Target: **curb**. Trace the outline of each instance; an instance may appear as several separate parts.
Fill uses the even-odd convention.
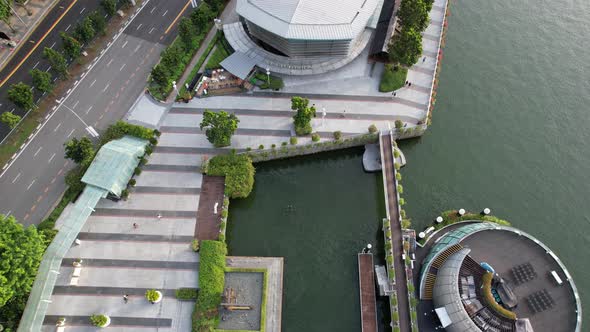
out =
[[[13,49],[12,54],[2,61],[0,65],[0,71],[2,71],[11,60],[25,43],[26,41],[35,30],[46,17],[51,10],[59,3],[59,0],[53,0],[53,4],[46,8],[44,12],[42,13],[40,17],[33,25],[25,34],[21,39],[21,41],[17,47]]]

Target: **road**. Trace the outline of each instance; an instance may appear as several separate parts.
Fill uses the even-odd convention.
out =
[[[145,6],[104,53],[64,100],[63,104],[73,110],[87,123],[95,127],[99,132],[115,121],[121,118],[144,90],[147,78],[152,66],[159,60],[159,54],[175,38],[178,16],[188,14],[191,8],[189,0],[169,0],[165,2],[152,0],[146,0]],[[64,176],[74,165],[65,159],[63,145],[69,139],[86,135],[85,126],[68,108],[60,106],[49,120],[45,122],[38,134],[22,150],[11,166],[0,175],[0,213],[13,215],[25,225],[38,224],[56,202],[65,189]]]
[[[11,84],[22,82],[32,85],[32,81],[29,71],[33,69],[37,69],[47,71],[50,67],[49,63],[43,57],[42,53],[45,47],[61,50],[62,44],[59,33],[65,31],[68,33],[72,33],[78,23],[83,19],[91,12],[99,8],[100,0],[61,0],[47,15],[26,41],[21,41],[24,43],[8,63],[4,67],[0,73],[0,112],[11,111],[22,116],[27,112],[15,106],[12,102],[7,99],[7,92]],[[4,138],[11,129],[1,122],[0,127],[0,140]],[[42,96],[40,92],[34,91],[34,101],[37,102]],[[57,79],[57,75],[52,73],[53,79]]]

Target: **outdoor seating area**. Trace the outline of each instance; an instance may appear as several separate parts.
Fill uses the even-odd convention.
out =
[[[527,262],[513,267],[511,271],[514,278],[516,284],[519,285],[532,280],[536,278],[537,274],[532,264]]]
[[[555,303],[554,299],[551,296],[546,289],[544,289],[534,293],[527,297],[526,301],[529,306],[531,310],[534,314],[541,312],[553,307]]]
[[[244,81],[222,68],[209,71],[206,71],[197,85],[196,92],[196,96],[200,97],[210,95],[220,95],[227,91],[235,92],[236,88],[239,89],[243,85]]]

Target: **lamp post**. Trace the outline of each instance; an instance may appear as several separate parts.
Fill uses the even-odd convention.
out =
[[[63,101],[60,100],[56,100],[57,104],[58,102],[58,107],[61,106],[63,106],[74,114],[84,125],[86,130],[92,137],[97,138],[99,137],[99,135],[97,131],[91,126],[86,123],[74,110],[64,104]]]
[[[267,78],[267,82],[269,86],[270,89],[270,68],[267,67],[266,70]]]
[[[322,109],[322,127],[323,127],[325,122],[325,118],[327,114],[326,112],[326,108],[324,106]]]

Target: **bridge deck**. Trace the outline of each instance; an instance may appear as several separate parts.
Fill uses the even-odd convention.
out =
[[[373,255],[369,253],[358,253],[359,277],[360,298],[361,310],[361,314],[362,332],[377,332],[377,323],[376,302],[374,270],[373,259]]]

